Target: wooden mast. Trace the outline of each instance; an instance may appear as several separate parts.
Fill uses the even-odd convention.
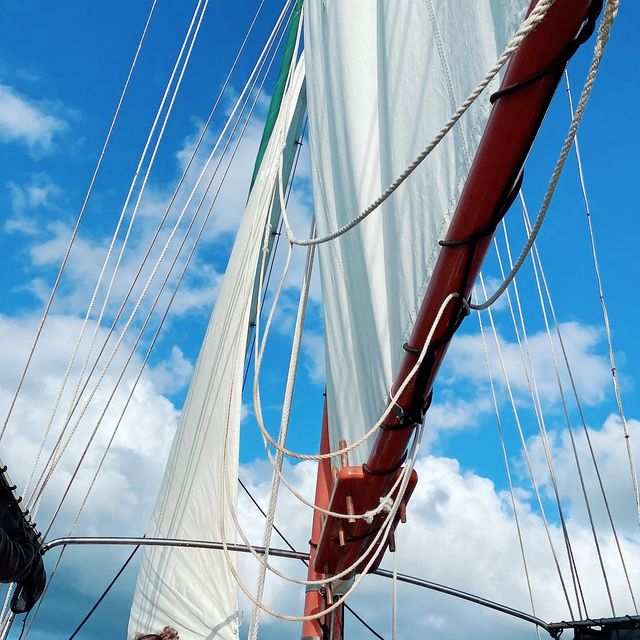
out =
[[[466,182],[433,273],[393,387],[397,389],[414,366],[444,300],[454,291],[467,300],[496,228],[519,190],[524,162],[550,103],[567,61],[583,41],[589,37],[602,6],[602,0],[556,0],[543,21],[524,40],[510,61]],[[430,402],[433,383],[453,334],[466,314],[466,304],[461,300],[448,305],[436,329],[432,342],[419,372],[398,400],[397,411],[390,414],[385,428],[379,431],[366,464],[361,467],[345,467],[338,473],[329,504],[331,510],[345,512],[345,495],[352,501],[355,513],[362,513],[377,506],[381,497],[388,493],[401,466],[415,428],[421,422]],[[368,548],[371,535],[382,525],[383,513],[369,525],[360,519],[350,523],[330,517],[326,518],[315,555],[315,569],[334,575],[354,563]],[[381,559],[388,540],[377,550]]]

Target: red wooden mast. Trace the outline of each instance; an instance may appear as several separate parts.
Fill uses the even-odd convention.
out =
[[[590,34],[603,0],[556,0],[543,21],[525,39],[510,61],[465,185],[437,262],[394,384],[396,390],[414,366],[444,300],[453,292],[468,297],[496,228],[518,191],[524,163],[559,81],[567,60]],[[376,507],[381,497],[388,493],[404,460],[408,444],[429,405],[433,383],[452,336],[465,314],[465,304],[455,301],[444,311],[419,372],[397,401],[398,412],[391,413],[384,428],[378,433],[368,461],[361,467],[344,466],[337,474],[328,507],[334,511],[347,513],[347,506],[359,514]],[[335,574],[356,561],[369,546],[371,537],[381,525],[385,514],[381,514],[369,525],[361,519],[350,521],[325,518],[314,554],[316,572]],[[314,522],[314,535],[320,522],[317,513]],[[388,540],[376,552],[381,558]],[[398,513],[404,520],[404,507]],[[409,498],[411,485],[404,497]]]

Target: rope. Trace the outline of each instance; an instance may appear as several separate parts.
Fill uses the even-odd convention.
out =
[[[505,291],[521,267],[529,253],[544,221],[561,174],[586,107],[610,33],[618,11],[619,0],[607,0],[594,49],[593,57],[577,108],[572,118],[570,127],[562,147],[543,200],[538,215],[520,255],[508,275],[494,293],[483,302],[478,304],[470,304],[471,309],[484,310],[491,306]],[[640,520],[640,498],[639,501],[639,522]]]
[[[206,10],[209,0],[199,0],[170,77],[147,139],[122,209],[85,316],[54,407],[46,432],[48,434],[81,343],[110,258],[143,163],[179,65],[193,29],[201,4],[202,8],[191,41],[190,46],[183,62],[181,71],[175,87],[145,175],[138,200],[130,221],[113,273],[94,332],[89,351],[83,364],[78,382],[65,423],[47,464],[50,465],[42,486],[37,489],[28,501],[33,507],[38,499],[67,447],[75,431],[76,425],[60,450],[60,444],[69,424],[79,396],[79,391],[91,354],[119,266],[135,218],[142,193],[152,166],[177,94]],[[33,508],[34,513],[38,510]]]
[[[630,441],[628,426],[623,407],[621,391],[617,374],[617,369],[612,341],[612,336],[607,307],[605,299],[596,248],[591,216],[591,212],[586,189],[581,157],[577,136],[574,145],[578,171],[578,175],[585,208],[585,212],[598,291],[598,296],[600,300],[607,343],[612,379],[618,412],[622,424],[636,505],[637,517],[640,525],[640,494],[636,469]],[[573,118],[573,104],[568,74],[565,70],[565,78],[570,112]]]
[[[295,324],[284,397],[278,441],[281,446],[285,445],[288,433],[292,402],[300,354],[303,331],[314,259],[314,249],[310,248],[307,253]],[[264,530],[262,545],[265,549],[264,558],[268,559],[272,531],[274,524],[279,488],[279,475],[275,471],[281,472],[284,457],[281,452],[277,452],[271,479],[270,493]],[[282,151],[279,161],[277,182],[280,211],[285,211],[287,206],[283,187],[283,158],[286,141],[286,132],[283,127],[280,143]],[[260,608],[254,607],[252,611],[248,635],[248,640],[256,640],[260,621]],[[258,569],[257,599],[261,601],[263,597],[266,574],[266,568],[262,565]],[[283,100],[280,113],[286,113],[291,107],[291,92],[287,89],[284,94],[286,102]],[[265,231],[265,249],[262,256],[267,257],[272,226],[268,224]],[[266,271],[264,262],[260,272],[258,297],[259,301],[263,288],[263,278]],[[291,64],[287,80],[288,85],[295,70],[295,65]],[[301,20],[298,30],[296,45],[294,51],[298,50],[300,35]],[[312,224],[311,234],[313,235],[315,228]]]
[[[544,416],[529,346],[529,342],[516,279],[514,277],[513,284],[522,334],[522,340],[518,327],[510,295],[507,290],[507,299],[515,334],[521,357],[526,380],[538,426],[546,462],[550,477],[558,511],[576,598],[578,605],[578,615],[582,618],[582,607],[579,602],[582,596],[583,605],[587,616],[586,606],[568,530],[560,496],[555,469]],[[498,245],[494,237],[494,243],[501,275],[504,277],[504,268]],[[507,244],[507,252],[510,266],[513,263],[509,244]],[[503,228],[506,234],[506,225],[503,224]]]
[[[262,350],[257,354],[254,378],[254,408],[258,425],[264,437],[272,447],[280,451],[285,455],[299,460],[318,460],[337,457],[347,453],[361,445],[377,431],[396,406],[398,400],[417,373],[426,355],[436,329],[444,312],[452,300],[460,298],[458,292],[452,292],[445,298],[435,318],[424,345],[414,366],[392,397],[381,416],[367,433],[353,443],[341,449],[322,454],[306,454],[293,451],[279,445],[269,433],[264,424],[262,417],[261,404],[259,390],[259,377],[262,360]],[[276,294],[270,315],[267,322],[263,342],[263,347],[269,332],[273,311],[281,292],[280,287]],[[359,517],[357,515],[348,517]]]
[[[595,547],[602,574],[613,617],[616,615],[612,595],[592,513],[591,506],[584,480],[581,463],[578,454],[562,382],[559,369],[543,296],[541,286],[537,262],[541,265],[540,257],[534,244],[534,251],[532,255],[532,263],[539,300],[546,331],[555,374],[566,424],[569,435],[580,484],[589,520]],[[511,264],[511,257],[510,244],[506,225],[502,224],[508,256]],[[521,191],[519,196],[523,209],[526,209],[526,203]],[[516,292],[518,305],[520,305],[519,297]],[[517,285],[514,279],[514,287]]]
[[[371,545],[358,560],[358,564],[369,555],[373,556],[368,561],[349,589],[330,606],[314,614],[299,616],[288,615],[268,607],[255,597],[241,580],[228,549],[226,536],[224,519],[222,510],[220,514],[221,541],[228,567],[238,586],[243,592],[254,604],[267,613],[281,620],[294,621],[316,620],[327,615],[343,604],[350,595],[357,589],[367,573],[377,559],[377,542],[391,532],[394,520],[409,481],[410,474],[406,474],[398,495],[399,499],[395,501],[384,523],[373,540]],[[245,537],[244,532],[237,519],[237,515],[231,501],[227,479],[225,474],[223,482],[229,510],[237,530],[240,534],[249,550],[259,563],[263,564],[271,571],[282,578],[295,583],[311,585],[322,584],[338,579],[338,576],[346,575],[345,571],[325,581],[302,581],[283,574],[266,563],[261,555],[257,553]],[[422,423],[417,429],[407,467],[412,469],[416,460],[423,431]],[[225,446],[223,460],[225,467],[228,452],[227,447],[231,402],[228,402],[225,432]],[[350,573],[356,566],[347,568]],[[233,393],[233,387],[230,394],[230,400]]]
[[[41,319],[39,324],[25,364],[11,402],[0,433],[0,442],[6,429],[25,379],[54,299],[64,272],[82,220],[105,155],[128,88],[156,6],[158,0],[153,0],[147,19],[140,38],[123,87],[95,167],[68,244]],[[41,456],[42,446],[37,455]]]
[[[257,76],[264,64],[265,54],[273,41],[271,36],[249,79],[238,99],[203,168],[171,232],[137,301],[118,339],[117,343],[113,349],[97,383],[94,387],[79,416],[65,444],[65,449],[76,430],[84,414],[91,402],[96,392],[120,346],[139,308],[149,289],[150,285],[156,274],[160,265],[164,258],[172,241],[193,198],[199,187],[201,182],[218,150],[221,142],[224,138],[233,119],[242,101],[250,95]],[[219,159],[215,169],[211,176],[206,190],[202,197],[192,220],[194,221],[217,174],[218,169],[222,161],[224,153],[230,144],[232,135],[239,123],[238,119],[235,124],[224,148],[223,154]],[[48,481],[61,457],[60,453],[55,459],[44,480],[44,484],[40,490],[40,496]],[[241,110],[239,118],[244,111],[247,102]],[[83,392],[89,382],[87,378]],[[277,31],[277,27],[272,33],[272,37]],[[107,404],[101,418],[102,419],[107,408]],[[133,350],[128,359],[133,356]],[[140,332],[138,340],[142,336]],[[191,230],[192,222],[189,227]],[[254,108],[256,103],[254,99]]]
[[[398,606],[397,587],[398,583],[397,578],[398,574],[397,559],[397,551],[395,548],[391,555],[392,555],[392,627],[391,636],[392,640],[397,640],[397,622]]]
[[[506,367],[491,308],[486,311],[488,311],[489,318],[502,372],[517,428],[526,464],[541,515],[541,517],[552,555],[570,615],[573,619],[573,611],[565,583],[557,554],[554,546],[539,489],[530,459],[528,450],[517,407],[507,372]]]
[[[254,96],[250,111],[244,123],[215,194],[193,244],[190,252],[148,349],[111,436],[72,526],[72,531],[77,523],[95,483],[131,400],[167,317],[174,300],[198,246],[224,182],[261,95],[267,77],[273,61],[272,56],[260,85],[256,91],[257,75],[248,81],[253,83],[250,89],[246,94],[247,99],[232,129],[206,190],[208,191],[228,148],[248,102],[249,96]],[[145,321],[145,326],[151,317],[162,292],[167,283],[205,198],[203,197],[191,221],[171,266],[168,271]],[[273,38],[280,26],[279,20],[262,52],[270,51],[273,42]],[[37,606],[32,619],[27,630],[28,635],[36,617],[46,592],[46,590]],[[50,584],[61,561],[60,556],[51,574],[48,584]],[[264,68],[264,59],[263,55],[259,59],[259,73]],[[137,341],[132,350],[132,354],[136,350]],[[68,483],[66,495],[70,486]]]
[[[537,4],[523,22],[494,65],[430,142],[391,184],[365,209],[351,221],[333,232],[323,237],[308,239],[300,239],[294,236],[290,227],[286,225],[288,239],[290,243],[301,246],[307,246],[325,243],[336,239],[354,228],[384,203],[431,153],[438,145],[455,124],[470,107],[500,71],[525,38],[543,20],[554,0],[538,0]]]
[[[476,311],[483,345],[483,351],[489,382],[502,454],[508,482],[511,502],[516,530],[529,598],[531,605],[533,615],[536,615],[536,611],[528,565],[526,557],[524,544],[511,473],[502,426],[502,422],[498,404],[493,375],[490,363],[485,332],[481,312]],[[536,632],[538,640],[540,640],[540,635],[538,627],[536,625]]]
[[[582,406],[564,342],[545,274],[537,247],[534,244],[533,253],[538,263],[539,271],[547,300],[560,346],[563,359],[569,378],[573,394],[578,410],[585,437],[589,450],[611,528],[635,611],[638,611],[626,564],[613,518],[608,498],[593,447]],[[526,227],[530,229],[530,222],[525,204],[522,209]]]
[[[214,171],[210,178],[204,193],[185,233],[182,242],[166,275],[164,280],[157,293],[152,307],[148,313],[146,318],[134,344],[130,351],[129,355],[123,369],[94,429],[89,441],[86,446],[79,462],[71,478],[67,484],[67,487],[46,533],[48,533],[70,488],[71,484],[74,480],[85,457],[89,447],[93,440],[101,423],[105,416],[111,402],[129,364],[143,335],[147,325],[152,317],[155,308],[181,253],[183,247],[212,185],[223,158],[233,138],[234,133],[246,108],[250,96],[256,83],[257,75],[252,75],[239,98],[222,132],[201,173],[200,178],[205,174],[209,163],[217,152],[218,146],[225,134],[229,124],[235,115],[238,106],[246,96],[246,100],[241,110],[224,147]],[[208,219],[219,194],[223,182],[226,177],[228,170],[237,150],[240,141],[250,120],[258,100],[259,94],[254,98],[250,113],[245,122],[226,170],[207,214],[194,243],[190,254],[188,260],[183,269],[178,283],[174,289],[172,297],[163,317],[163,322],[166,317],[167,313],[194,254],[199,241],[201,237]],[[147,352],[147,355],[141,367],[136,380],[136,385],[145,367],[159,333],[162,323],[161,323]],[[116,427],[116,431],[122,419],[133,393],[135,385],[129,395],[127,402]],[[84,413],[97,388],[97,384],[92,393],[83,410]],[[200,179],[199,179],[193,189],[190,199],[199,187]],[[141,295],[142,299],[154,274],[152,273],[143,293]],[[268,68],[262,80],[261,90],[269,70]],[[260,64],[256,69],[261,69],[264,63],[263,57]],[[184,214],[189,205],[188,201],[181,215]],[[81,415],[73,429],[77,428],[82,415]],[[180,223],[179,219],[174,228],[174,233]],[[156,268],[163,257],[162,254],[156,264]],[[111,443],[115,434],[115,430],[110,441]],[[114,351],[119,347],[116,344]],[[171,236],[167,242],[168,244],[171,240]],[[104,373],[106,368],[101,375],[101,380]],[[168,245],[165,245],[164,252]],[[128,322],[131,323],[131,317]],[[125,327],[124,333],[128,327]],[[135,308],[132,315],[136,310]]]

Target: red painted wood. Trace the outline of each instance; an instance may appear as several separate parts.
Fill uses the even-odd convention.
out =
[[[331,467],[330,459],[319,460],[317,474],[315,498],[314,503],[322,508],[327,508],[334,482]],[[323,639],[323,633],[319,622],[324,622],[334,626],[338,634],[333,636],[335,640],[343,640],[340,634],[343,609],[342,605],[335,610],[336,615],[330,616],[333,620],[320,620],[304,621],[302,628],[302,639]],[[326,578],[323,573],[316,571],[315,564],[316,546],[319,540],[323,522],[321,513],[314,510],[310,543],[310,561],[307,576],[308,580],[320,580]],[[314,590],[307,590],[305,597],[304,615],[311,615],[326,608],[327,604],[319,588]],[[320,453],[326,453],[330,452],[327,411],[325,402],[322,425],[320,448]]]
[[[494,105],[445,240],[454,241],[463,240],[483,231],[504,213],[532,144],[564,69],[557,69],[531,84],[501,98]],[[543,21],[524,41],[509,63],[502,85],[506,87],[523,80],[548,67],[561,57],[580,29],[590,9],[591,0],[556,0]],[[468,296],[492,238],[491,233],[478,241],[469,258],[469,246],[444,247],[441,251],[410,338],[409,345],[421,349],[443,302],[451,292],[461,292]],[[434,335],[433,343],[440,345],[430,349],[418,374],[399,399],[398,404],[407,413],[421,411],[426,405],[438,370],[448,347],[450,334],[463,310],[453,302],[444,313]],[[369,470],[381,472],[396,468],[400,463],[415,429],[411,427],[396,431],[380,430],[367,463]],[[339,572],[365,550],[368,540],[350,543],[348,553],[330,540],[322,538],[319,545],[328,549],[320,569],[333,573]],[[364,510],[373,508],[392,485],[394,475],[384,476],[368,473],[354,497]],[[394,380],[396,389],[416,363],[417,355],[407,352]],[[336,510],[334,503],[342,493],[339,481],[332,494],[331,509]],[[360,520],[353,535],[365,535],[368,527]],[[400,422],[394,414],[387,419],[390,426],[397,426]]]

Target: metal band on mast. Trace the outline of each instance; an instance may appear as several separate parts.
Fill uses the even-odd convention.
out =
[[[437,327],[421,369],[397,401],[397,411],[391,414],[376,437],[361,481],[345,490],[348,473],[338,475],[329,508],[333,511],[341,511],[339,499],[348,489],[356,513],[363,513],[377,506],[381,497],[388,493],[399,469],[416,425],[422,422],[429,405],[434,381],[453,335],[468,312],[468,297],[497,225],[505,214],[517,193],[522,179],[523,166],[559,81],[567,59],[591,32],[602,5],[602,0],[557,0],[550,8],[546,17],[524,40],[510,61],[446,237],[441,243],[442,248],[393,386],[394,392],[413,368],[444,300],[455,291],[460,295],[460,303],[447,308]],[[318,547],[315,564],[317,570],[338,573],[364,555],[369,545],[370,534],[381,524],[378,517],[369,525],[362,520],[346,524],[330,516],[326,521]],[[346,546],[340,546],[336,541],[340,525],[345,527]]]

